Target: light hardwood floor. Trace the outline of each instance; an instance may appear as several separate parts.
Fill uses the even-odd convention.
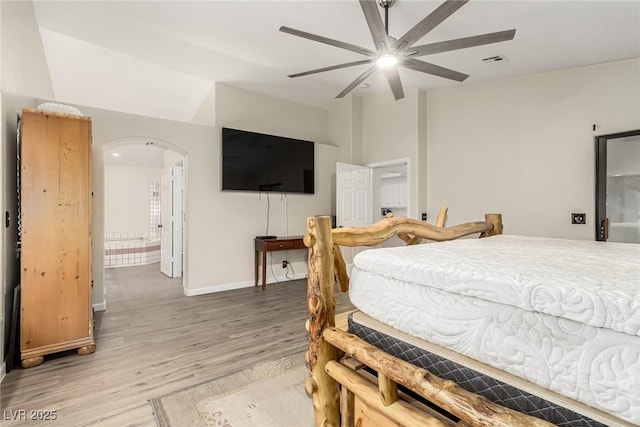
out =
[[[238,371],[261,362],[304,351],[308,342],[304,324],[306,316],[306,284],[304,280],[268,285],[266,291],[254,287],[194,297],[184,297],[181,279],[168,279],[159,272],[158,263],[150,266],[109,269],[106,276],[107,311],[96,313],[96,353],[82,357],[71,351],[55,357],[46,357],[42,365],[29,369],[13,368],[1,385],[0,404],[2,426],[133,426],[156,426],[148,399]],[[32,410],[56,411],[56,421],[12,420],[19,410],[25,410],[28,418]],[[343,312],[352,309],[346,294],[339,294],[336,312]]]

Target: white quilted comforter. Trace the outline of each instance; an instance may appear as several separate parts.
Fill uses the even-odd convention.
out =
[[[484,239],[473,239],[396,248],[387,248],[365,251],[355,256],[349,297],[359,309],[374,318],[410,334],[449,348],[640,426],[640,245],[579,241],[502,235]]]

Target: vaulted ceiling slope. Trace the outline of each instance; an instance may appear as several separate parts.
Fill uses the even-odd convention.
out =
[[[238,1],[37,1],[33,3],[56,100],[190,122],[211,93],[214,82],[220,82],[249,90],[327,109],[336,95],[365,69],[353,67],[291,79],[286,75],[364,58],[358,54],[278,32],[283,25],[373,49],[371,35],[358,0]],[[406,69],[399,70],[405,90],[457,85],[640,57],[640,1],[500,1],[472,0],[415,44],[423,44],[516,28],[514,40],[427,56],[429,61],[471,75],[463,84]],[[389,11],[389,34],[398,38],[443,2],[436,1],[398,0]],[[367,81],[369,88],[357,88],[353,93],[362,94],[385,91],[393,99],[383,75],[377,75]],[[481,59],[499,55],[507,60],[487,63]]]

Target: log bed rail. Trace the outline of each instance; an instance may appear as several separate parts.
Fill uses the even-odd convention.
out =
[[[339,284],[341,291],[346,292],[349,286],[345,262],[339,247],[376,246],[397,235],[408,244],[417,244],[423,239],[434,241],[445,241],[475,234],[482,238],[503,233],[501,214],[487,214],[484,221],[472,222],[450,227],[443,227],[446,208],[439,217],[437,226],[408,218],[396,217],[387,218],[367,227],[331,229],[330,216],[308,217],[304,243],[309,248],[307,289],[308,317],[305,327],[309,334],[309,349],[305,356],[310,371],[304,386],[308,394],[313,398],[315,427],[388,426],[535,426],[552,426],[548,422],[511,410],[461,388],[453,382],[444,380],[423,369],[394,357],[354,336],[335,328],[335,282]],[[424,405],[410,403],[411,399],[398,397],[398,384],[403,386],[453,415],[455,419],[448,418]],[[364,365],[377,371],[377,379],[366,374],[357,372]],[[356,405],[359,409],[359,418],[356,422]]]

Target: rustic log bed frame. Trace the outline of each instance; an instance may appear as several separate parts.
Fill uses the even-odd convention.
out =
[[[376,246],[396,235],[409,244],[417,244],[423,239],[434,241],[451,240],[474,234],[482,238],[503,233],[501,214],[486,214],[485,221],[468,223],[444,228],[444,209],[435,226],[409,218],[386,218],[368,227],[331,229],[330,216],[309,217],[304,242],[309,249],[308,264],[308,319],[305,326],[310,335],[308,351],[305,356],[310,370],[305,386],[307,393],[313,397],[315,426],[359,426],[552,426],[547,422],[509,409],[463,389],[453,382],[444,380],[423,369],[388,354],[353,335],[335,328],[335,303],[334,286],[337,281],[342,292],[347,292],[349,284],[345,262],[339,247]],[[448,417],[398,390],[400,384],[456,418]],[[371,369],[377,371],[377,376],[367,373]]]

